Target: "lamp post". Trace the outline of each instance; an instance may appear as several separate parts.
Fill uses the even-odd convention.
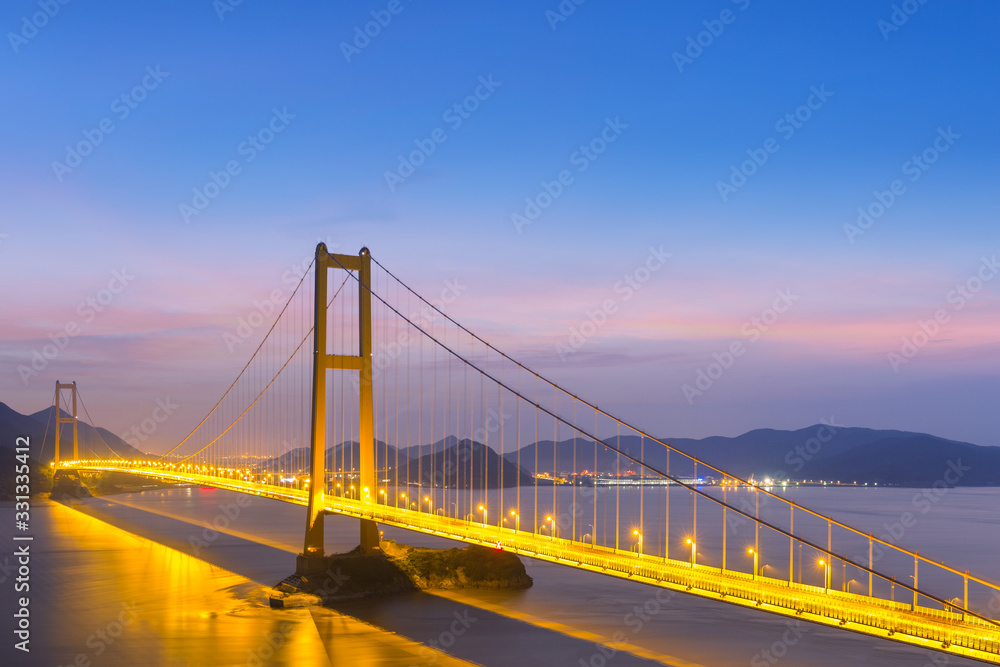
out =
[[[759,555],[757,551],[753,548],[749,548],[748,552],[753,558],[753,578],[755,581],[757,577],[758,567],[758,559]]]
[[[690,563],[692,568],[696,565],[696,544],[693,539],[687,538],[685,543],[691,545],[691,550]]]
[[[546,522],[548,522],[550,526],[550,533],[551,539],[555,540],[555,527],[553,519],[550,515],[546,517]]]
[[[819,565],[824,567],[824,584],[825,592],[829,592],[830,580],[830,563],[823,559],[818,561]]]
[[[407,494],[405,493],[400,493],[400,497],[401,497],[403,501],[403,505],[404,509],[408,509],[407,498]]]
[[[482,513],[483,517],[483,526],[487,525],[487,508],[483,505],[479,505],[478,508]]]
[[[632,531],[632,534],[638,538],[638,542],[636,545],[635,555],[640,558],[642,557],[642,534],[637,529]]]
[[[519,515],[514,509],[510,510],[510,514],[513,518],[514,516],[515,524],[515,531],[519,531]]]
[[[423,500],[428,506],[428,510],[427,510],[429,513],[432,512],[432,503],[431,499],[427,496],[426,495],[423,499]]]

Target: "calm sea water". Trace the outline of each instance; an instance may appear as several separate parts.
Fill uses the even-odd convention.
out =
[[[474,591],[437,595],[419,593],[380,600],[343,603],[336,609],[270,610],[266,603],[267,588],[294,570],[294,552],[301,550],[304,508],[211,489],[183,488],[86,500],[71,507],[50,503],[33,507],[30,581],[31,653],[13,649],[14,574],[0,569],[4,625],[1,664],[50,665],[449,665],[454,664],[515,665],[938,665],[943,655],[804,623],[790,636],[788,620],[625,581],[524,559],[535,586],[527,591]],[[996,580],[1000,579],[1000,489],[951,489],[928,506],[913,489],[811,487],[783,491],[792,499],[877,535],[905,529],[895,540],[925,555]],[[668,546],[672,557],[684,557],[683,538],[693,530],[691,497],[682,488],[669,491],[669,523],[666,489],[637,491],[607,489],[590,498],[577,497],[581,510],[573,518],[570,489],[541,489],[537,521],[532,522],[534,490],[522,490],[518,527],[569,533],[596,535],[598,542],[614,543],[616,505],[619,547],[638,549],[633,527],[642,514],[644,557],[656,557]],[[722,554],[720,520],[704,500],[697,505],[698,561],[718,566]],[[485,498],[433,498],[432,504],[461,515],[483,503],[491,524],[517,503],[508,489]],[[357,544],[357,521],[337,517],[326,518],[328,551],[348,550]],[[787,577],[788,542],[764,537],[761,551],[767,576]],[[751,567],[741,559],[754,531],[734,521],[726,538],[729,567]],[[4,504],[2,567],[12,565],[13,506]],[[440,539],[388,528],[385,535],[410,544],[444,546]],[[974,605],[996,617],[1000,602],[972,591]],[[823,576],[806,555],[801,569],[805,581]],[[825,523],[799,524],[825,543]],[[777,522],[785,509],[773,503],[760,512]],[[867,546],[836,536],[845,549],[867,553]],[[834,575],[834,585],[858,585],[848,572]],[[768,662],[763,651],[777,647],[782,657]],[[947,665],[979,664],[948,656]],[[944,578],[926,585],[953,585]]]

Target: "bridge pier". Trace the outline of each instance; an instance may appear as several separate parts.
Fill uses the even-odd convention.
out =
[[[301,577],[306,576],[313,576],[323,573],[327,568],[327,560],[325,556],[298,554],[296,557],[296,569],[295,574]]]

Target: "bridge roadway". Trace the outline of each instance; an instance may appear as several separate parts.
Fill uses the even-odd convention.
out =
[[[637,554],[633,552],[457,519],[422,511],[334,496],[325,496],[325,511],[364,519],[463,542],[501,548],[529,557],[764,611],[1000,665],[1000,627],[977,618],[939,609],[909,604],[761,576],[754,579],[752,574],[677,560]],[[99,472],[127,472],[165,481],[203,485],[304,505],[308,503],[307,491],[174,469],[170,464],[130,464],[120,461],[80,461],[60,464],[60,469]]]

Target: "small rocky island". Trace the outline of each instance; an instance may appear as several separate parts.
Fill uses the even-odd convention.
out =
[[[399,544],[392,540],[380,541],[380,554],[362,554],[359,547],[351,552],[327,556],[325,572],[306,576],[292,575],[276,586],[270,600],[271,607],[287,607],[381,596],[413,590],[478,588],[495,589],[524,589],[532,586],[532,581],[519,557],[515,553],[473,544],[463,548],[437,549],[416,547]]]

